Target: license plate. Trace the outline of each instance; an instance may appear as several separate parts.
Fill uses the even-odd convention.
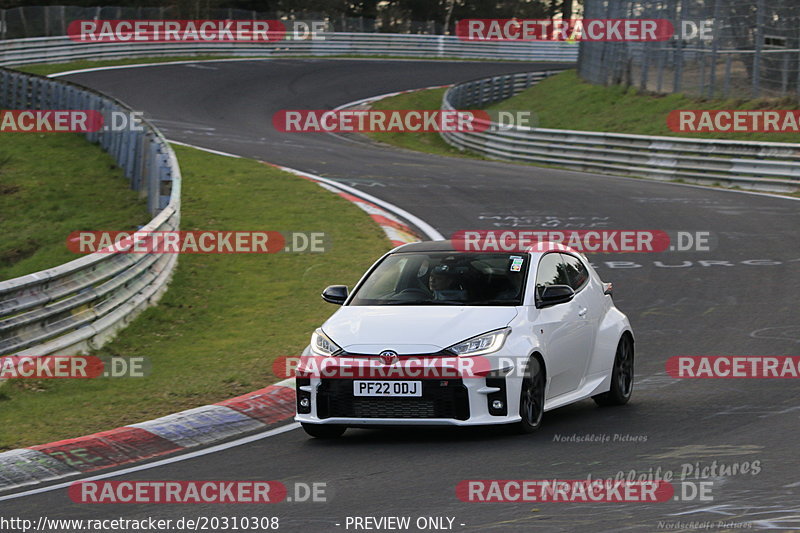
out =
[[[359,397],[422,397],[422,392],[421,381],[372,380],[366,381],[362,380],[358,380],[354,382],[354,396]]]

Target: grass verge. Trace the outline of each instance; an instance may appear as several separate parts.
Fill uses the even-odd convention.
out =
[[[539,127],[545,128],[626,133],[634,134],[756,141],[783,142],[798,142],[798,135],[791,133],[680,133],[671,131],[667,126],[667,114],[677,109],[719,110],[724,109],[742,110],[759,109],[792,109],[797,106],[793,99],[707,99],[680,94],[658,95],[620,86],[605,87],[583,82],[573,69],[546,79],[514,97],[490,106],[488,110],[531,110],[537,115]]]
[[[704,110],[727,109],[791,109],[797,106],[791,99],[761,99],[755,100],[733,99],[707,99],[691,97],[682,94],[660,95],[641,92],[633,88],[598,86],[581,81],[573,69],[545,79],[514,97],[487,107],[491,111],[533,111],[538,127],[544,128],[625,133],[633,134],[778,142],[799,142],[798,135],[791,133],[677,133],[668,129],[666,119],[670,111],[677,109],[697,109]],[[436,132],[401,133],[372,133],[367,135],[373,139],[400,147],[443,155],[464,154],[446,144]],[[429,89],[391,97],[375,102],[372,107],[380,110],[403,109],[439,109],[445,89]]]
[[[318,298],[322,286],[334,283],[353,284],[368,265],[391,246],[377,225],[356,206],[308,181],[251,160],[227,158],[184,147],[175,147],[183,171],[182,230],[231,230],[326,231],[333,242],[330,253],[251,255],[181,255],[174,279],[159,305],[145,311],[113,341],[93,354],[101,356],[139,356],[149,358],[153,372],[146,378],[75,380],[12,380],[0,387],[0,449],[9,449],[72,437],[134,423],[243,394],[277,381],[270,364],[276,356],[298,354],[313,331],[335,309]]]
[[[0,150],[0,280],[5,280],[56,266],[79,257],[67,250],[65,240],[69,232],[83,230],[134,230],[149,220],[145,201],[138,198],[138,193],[129,189],[129,183],[110,155],[96,145],[90,145],[81,135],[68,133],[3,133]]]

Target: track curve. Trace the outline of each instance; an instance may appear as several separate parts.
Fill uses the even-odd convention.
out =
[[[264,160],[335,179],[403,207],[447,235],[457,230],[507,227],[708,230],[720,241],[712,253],[598,254],[591,258],[604,280],[614,282],[616,304],[629,316],[637,338],[637,386],[630,406],[601,410],[588,401],[547,413],[542,431],[532,436],[514,436],[482,428],[463,430],[350,430],[342,441],[309,441],[302,432],[292,431],[218,453],[122,477],[126,479],[264,479],[327,483],[329,503],[284,503],[265,509],[248,506],[80,506],[70,502],[64,490],[3,502],[4,514],[17,516],[122,517],[273,514],[281,517],[282,531],[343,531],[346,516],[452,516],[455,530],[528,531],[653,531],[661,521],[757,521],[754,527],[800,527],[800,475],[795,458],[800,400],[792,380],[673,380],[665,376],[664,362],[673,355],[797,355],[800,327],[795,301],[800,288],[800,213],[794,200],[488,161],[440,157],[350,141],[330,135],[276,133],[270,115],[280,109],[322,109],[387,92],[448,83],[502,73],[554,68],[552,64],[420,61],[317,60],[312,59],[194,63],[74,74],[69,79],[109,94],[144,112],[171,139]],[[575,479],[612,476],[621,471],[680,470],[685,463],[708,465],[714,460],[725,463],[760,460],[760,474],[714,477],[713,500],[654,504],[467,504],[455,498],[455,484],[464,479]],[[646,442],[556,442],[558,436],[594,434],[645,436]]]

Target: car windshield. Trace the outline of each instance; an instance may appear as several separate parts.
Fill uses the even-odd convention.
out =
[[[442,305],[483,306],[516,306],[522,304],[526,276],[528,271],[528,256],[524,254],[439,252],[419,253],[407,252],[389,255],[380,264],[376,266],[355,293],[349,305],[361,306],[372,305]]]

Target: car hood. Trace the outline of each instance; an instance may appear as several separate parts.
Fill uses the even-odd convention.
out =
[[[507,326],[517,314],[516,307],[412,306],[344,306],[321,327],[331,340],[348,352],[364,354],[377,354],[384,350],[393,350],[401,355],[433,353],[480,334]]]

